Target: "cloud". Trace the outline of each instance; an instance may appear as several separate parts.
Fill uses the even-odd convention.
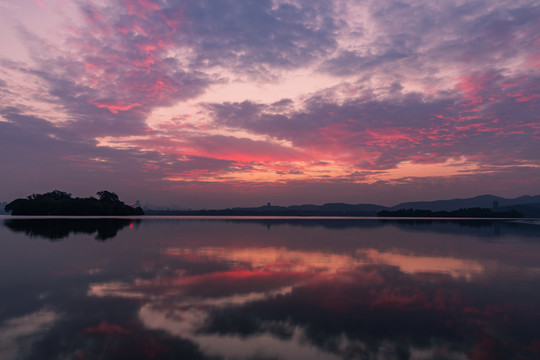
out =
[[[326,61],[321,65],[320,70],[324,72],[327,72],[333,75],[341,76],[354,75],[388,63],[394,63],[400,59],[407,58],[406,54],[390,50],[384,54],[376,55],[371,54],[364,56],[360,56],[354,52],[345,50],[338,54],[337,56]]]
[[[194,2],[176,2],[175,8],[182,8],[187,21],[186,32],[177,34],[180,40],[187,43],[195,49],[194,65],[205,67],[224,66],[248,75],[265,78],[272,75],[273,69],[291,68],[303,66],[316,60],[332,51],[336,46],[334,35],[337,25],[331,16],[333,11],[333,3],[319,1],[289,3],[266,0],[255,2],[242,2],[225,0],[213,1],[206,0]]]
[[[518,79],[495,72],[473,73],[461,79],[452,94],[444,93],[427,98],[416,93],[393,95],[385,98],[364,100],[362,96],[336,101],[336,94],[315,95],[297,105],[297,111],[275,114],[269,105],[250,102],[214,104],[207,105],[216,122],[230,127],[236,127],[290,142],[296,147],[312,154],[319,154],[324,160],[341,159],[355,163],[359,169],[382,169],[393,168],[405,160],[411,160],[416,163],[443,163],[449,159],[464,156],[486,165],[526,163],[532,165],[538,162],[538,155],[533,144],[540,134],[534,112],[538,105],[536,85],[539,78]]]
[[[153,20],[130,11],[122,8],[118,4],[100,7],[88,3],[81,6],[85,21],[76,31],[65,40],[69,47],[64,49],[53,48],[47,41],[24,29],[21,35],[27,43],[34,43],[32,54],[36,66],[32,68],[20,66],[18,70],[37,77],[47,85],[46,92],[70,115],[70,125],[82,133],[90,135],[138,133],[144,130],[145,113],[158,106],[165,106],[200,95],[212,80],[206,75],[183,65],[167,54],[175,45],[172,37],[176,31],[172,22],[156,21],[160,14],[156,14]],[[56,56],[45,55],[52,53]]]
[[[82,140],[80,134],[69,127],[58,127],[43,119],[22,114],[15,108],[5,108],[0,110],[0,115],[9,122],[0,122],[0,142],[8,151],[0,152],[0,160],[5,164],[10,164],[9,177],[4,180],[6,186],[17,191],[19,197],[27,196],[32,192],[43,192],[58,188],[66,189],[78,195],[93,194],[102,188],[108,188],[113,191],[124,192],[134,195],[139,192],[138,187],[143,185],[149,189],[159,187],[157,181],[167,177],[197,170],[208,171],[223,171],[232,167],[232,161],[196,156],[185,157],[178,154],[169,155],[154,151],[142,151],[135,148],[119,149],[97,145],[96,141]],[[75,192],[70,190],[77,187],[81,190]]]

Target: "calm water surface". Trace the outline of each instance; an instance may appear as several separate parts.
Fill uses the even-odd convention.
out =
[[[469,221],[306,219],[206,219],[172,218],[114,219],[24,219],[5,217],[0,220],[0,359],[479,359],[540,359],[540,227],[538,223],[474,220]]]

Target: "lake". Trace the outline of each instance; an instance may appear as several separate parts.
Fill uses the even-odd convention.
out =
[[[0,359],[463,359],[540,359],[540,224],[533,221],[475,220],[260,218],[172,218],[144,217],[136,219],[92,218],[29,218],[1,217],[0,222]]]

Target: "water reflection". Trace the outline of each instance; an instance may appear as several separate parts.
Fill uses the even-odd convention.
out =
[[[208,219],[200,220],[208,223],[222,222],[244,224],[251,224],[256,223],[264,226],[268,229],[279,226],[310,227],[332,229],[349,229],[353,228],[362,229],[371,229],[384,227],[390,225],[406,230],[436,232],[454,234],[476,235],[488,237],[497,237],[501,235],[513,234],[537,238],[539,232],[538,227],[540,223],[538,219],[507,221],[496,219],[450,219],[416,218],[412,219],[402,218],[398,219],[384,218],[366,218],[362,219],[350,218],[308,218],[294,219],[284,218],[267,218],[263,219],[253,218],[236,218],[227,220],[207,218]]]
[[[374,219],[328,218],[304,218],[300,219],[276,218],[237,218],[231,219],[209,218],[201,219],[157,218],[146,217],[145,221],[151,222],[156,220],[165,223],[172,223],[196,221],[211,226],[216,223],[237,224],[258,224],[266,227],[269,231],[274,227],[296,227],[321,228],[341,230],[350,229],[375,229],[387,226],[393,226],[404,230],[418,232],[431,232],[460,235],[472,235],[493,238],[511,234],[538,239],[539,231],[539,222],[535,220],[502,221],[489,219],[477,220],[465,219],[461,220],[449,219]],[[43,237],[52,240],[57,240],[69,237],[70,234],[83,233],[90,234],[97,233],[96,240],[105,240],[114,238],[120,230],[127,226],[138,226],[143,218],[130,219],[122,218],[73,218],[20,218],[16,219],[8,218],[4,220],[4,225],[13,231],[24,232],[31,237]]]
[[[41,218],[37,219],[8,219],[4,220],[4,225],[14,232],[22,232],[31,237],[42,237],[54,241],[69,237],[70,234],[92,234],[96,233],[95,240],[103,241],[114,238],[120,230],[127,226],[133,226],[134,223],[140,223],[140,220],[125,219],[105,218],[94,219],[90,218],[67,219],[57,218],[45,219],[47,218]]]
[[[94,242],[30,243],[16,263],[40,274],[39,280],[23,274],[0,272],[0,285],[10,293],[0,315],[0,357],[55,359],[59,358],[150,359],[173,358],[214,359],[538,359],[540,355],[540,232],[530,230],[535,225],[498,222],[474,226],[453,222],[408,223],[371,220],[317,226],[314,221],[272,222],[268,231],[268,221],[150,220],[144,219],[136,231],[119,231],[116,240],[96,246]],[[22,243],[8,240],[0,241],[2,264],[16,255]],[[49,261],[23,263],[28,256],[49,257]]]

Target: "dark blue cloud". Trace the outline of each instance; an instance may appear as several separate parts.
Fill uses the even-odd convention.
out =
[[[195,48],[197,54],[192,65],[199,67],[221,66],[261,76],[271,75],[273,68],[293,68],[305,65],[327,55],[336,48],[335,32],[338,26],[332,16],[332,3],[316,1],[288,4],[284,3],[276,5],[270,0],[253,1],[211,0],[175,2],[175,6],[183,9],[186,22],[185,28],[186,34],[181,31],[177,34],[181,44],[184,42]]]

